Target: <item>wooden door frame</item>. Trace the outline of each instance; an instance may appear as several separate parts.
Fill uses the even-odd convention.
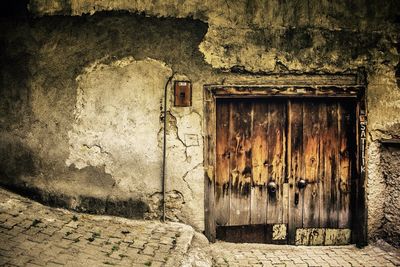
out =
[[[215,209],[215,194],[216,148],[216,109],[217,99],[224,98],[234,99],[243,98],[319,98],[327,99],[336,98],[356,99],[356,139],[357,147],[355,152],[357,165],[355,181],[352,186],[353,208],[353,213],[351,217],[352,239],[358,246],[366,246],[368,241],[367,230],[366,179],[366,113],[366,78],[363,70],[351,74],[335,75],[272,75],[259,77],[226,79],[224,84],[214,84],[204,85],[204,164],[205,173],[204,184],[205,195],[204,199],[205,211],[205,234],[211,242],[215,242],[216,238]]]

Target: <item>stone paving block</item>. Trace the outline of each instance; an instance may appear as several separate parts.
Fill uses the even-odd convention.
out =
[[[125,253],[130,256],[133,256],[140,253],[138,252],[141,250],[134,248],[132,248],[128,247]]]
[[[21,233],[26,230],[25,228],[21,227],[18,225],[14,225],[8,232],[9,235],[15,236]]]
[[[9,238],[7,242],[0,242],[0,249],[2,250],[9,251],[14,249],[14,247],[18,246],[18,243],[13,241],[10,239]]]
[[[51,226],[47,226],[46,228],[40,230],[40,232],[49,236],[51,236],[56,232],[60,230],[56,227]]]
[[[46,267],[58,267],[63,266],[63,264],[56,262],[51,261],[46,263]]]
[[[0,266],[3,266],[4,265],[10,261],[10,258],[3,255],[0,257]]]
[[[30,262],[29,262],[24,266],[29,267],[40,267],[45,265],[40,265]]]
[[[148,247],[144,247],[146,248],[142,250],[139,254],[142,254],[152,256],[156,253],[155,252],[153,248],[146,246]]]
[[[34,235],[29,237],[28,240],[38,243],[42,243],[48,239],[49,237],[49,236],[39,232]]]
[[[36,254],[36,257],[33,258],[33,256],[29,262],[34,264],[36,265],[45,266],[47,262],[54,259],[53,257],[49,257],[41,253]]]
[[[10,220],[6,220],[8,221],[2,222],[0,223],[0,227],[8,230],[12,229],[13,226],[17,224],[17,222]]]
[[[26,234],[32,236],[36,235],[41,229],[36,227],[32,227],[32,226],[30,227],[26,230],[23,232]]]
[[[18,225],[20,227],[27,229],[31,227],[32,223],[32,219],[27,219],[29,218],[25,219],[19,222]]]
[[[70,221],[64,225],[66,226],[64,227],[68,227],[76,230],[79,226],[80,223],[81,222],[72,220]]]
[[[19,266],[24,266],[32,259],[28,256],[24,256],[20,255],[17,257],[10,258],[8,262],[7,263],[12,265]]]
[[[13,216],[7,213],[4,212],[6,211],[2,211],[0,215],[0,225],[6,221],[10,218]]]

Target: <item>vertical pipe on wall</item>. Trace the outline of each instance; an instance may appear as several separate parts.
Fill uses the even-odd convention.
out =
[[[170,76],[164,87],[164,108],[163,113],[164,117],[163,132],[163,149],[162,170],[162,221],[165,222],[165,217],[166,209],[165,205],[166,193],[166,179],[165,175],[166,169],[166,137],[167,117],[167,91],[168,85],[171,81],[173,77],[174,73],[172,76]]]

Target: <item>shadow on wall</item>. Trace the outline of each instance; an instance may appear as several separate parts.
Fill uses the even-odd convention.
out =
[[[399,91],[400,89],[400,59],[396,67],[396,72],[395,72],[397,84]],[[400,36],[397,43],[397,51],[400,55]],[[398,16],[398,20],[397,23],[400,24],[400,16]]]
[[[34,152],[22,142],[12,138],[6,141],[4,137],[0,142],[0,185],[31,198],[39,202],[55,207],[66,207],[81,212],[85,212],[93,214],[105,214],[119,216],[136,219],[144,218],[145,214],[149,211],[149,206],[141,200],[133,199],[120,200],[106,197],[105,199],[88,196],[80,196],[76,197],[60,193],[52,193],[51,190],[39,188],[31,183],[25,181],[33,178],[30,177],[37,177],[40,173],[39,169],[40,159],[35,158]],[[89,167],[81,170],[70,168],[72,172],[76,172],[83,176],[88,175],[94,175],[104,179],[104,172],[93,167]]]
[[[400,246],[400,174],[400,143],[389,143],[383,145],[381,149],[381,162],[386,185],[385,200],[384,216],[383,229],[383,236],[385,240],[399,248]]]
[[[0,167],[1,183],[6,184],[14,178],[18,180],[23,176],[34,176],[38,174],[37,164],[35,163],[34,154],[31,149],[27,147],[24,143],[15,139],[7,140],[5,138],[1,138],[4,139],[0,141]]]

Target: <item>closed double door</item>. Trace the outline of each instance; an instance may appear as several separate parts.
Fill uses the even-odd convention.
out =
[[[352,182],[355,178],[355,103],[349,100],[303,99],[278,100],[274,99],[218,99],[216,110],[216,169],[215,192],[215,222],[217,226],[217,238],[229,241],[244,242],[283,243],[309,245],[321,245],[344,244],[351,242]]]

